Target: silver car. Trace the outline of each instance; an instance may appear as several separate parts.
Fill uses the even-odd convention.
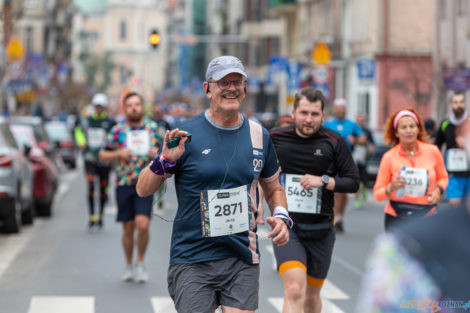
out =
[[[10,131],[8,122],[4,118],[0,117],[0,220],[3,230],[8,233],[15,233],[20,231],[22,222],[24,224],[32,223],[34,218],[33,193],[34,173],[32,165],[25,156],[28,151],[18,147],[12,134]]]

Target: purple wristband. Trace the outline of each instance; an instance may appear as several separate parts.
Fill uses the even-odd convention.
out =
[[[174,166],[176,163],[171,162],[164,157],[160,154],[153,160],[149,166],[149,168],[154,174],[159,175],[164,175],[166,174],[166,170]]]
[[[276,217],[281,219],[287,222],[289,228],[292,228],[294,223],[293,222],[291,218],[289,216],[279,212],[273,215],[273,217]]]

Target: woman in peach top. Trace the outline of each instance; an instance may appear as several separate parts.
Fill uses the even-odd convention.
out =
[[[394,113],[387,121],[385,127],[384,142],[394,145],[389,151],[385,153],[381,161],[374,189],[374,195],[377,201],[388,200],[385,209],[385,230],[397,221],[414,219],[429,215],[435,214],[437,204],[443,195],[444,191],[448,184],[448,176],[442,155],[436,146],[426,143],[426,134],[423,122],[418,113],[411,108]],[[397,196],[397,192],[400,188],[404,188],[404,196]],[[402,189],[399,193],[403,193]]]

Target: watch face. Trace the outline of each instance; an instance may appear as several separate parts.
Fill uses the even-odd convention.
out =
[[[327,185],[328,184],[330,180],[329,176],[325,175],[324,174],[321,178],[323,183],[325,184],[323,185]]]

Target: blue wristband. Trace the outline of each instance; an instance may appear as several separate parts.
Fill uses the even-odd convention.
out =
[[[154,174],[159,175],[164,175],[166,174],[166,170],[174,166],[176,163],[171,162],[165,158],[165,157],[161,154],[154,158],[154,159],[149,166],[149,168]]]

